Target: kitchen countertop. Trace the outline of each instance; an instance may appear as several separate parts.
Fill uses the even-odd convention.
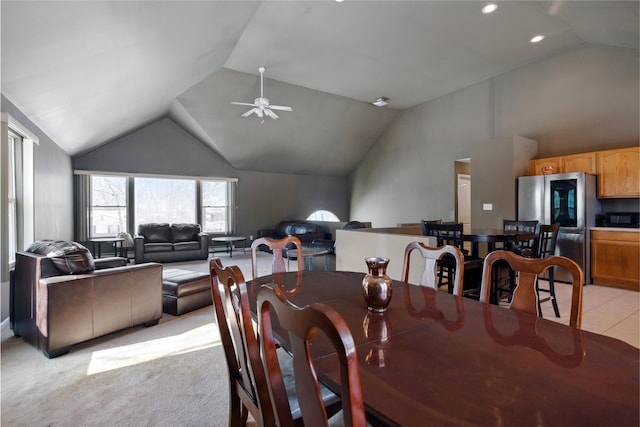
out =
[[[631,228],[611,227],[590,227],[589,230],[604,231],[625,232],[640,232],[640,228]]]

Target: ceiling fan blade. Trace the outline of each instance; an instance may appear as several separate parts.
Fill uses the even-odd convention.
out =
[[[266,115],[272,118],[273,119],[277,119],[280,117],[277,115],[269,109],[265,109],[264,111]]]
[[[256,108],[254,108],[250,110],[243,114],[242,113],[242,117],[247,117],[252,114],[255,113],[259,115],[260,117],[259,110]]]
[[[273,110],[291,111],[293,111],[292,108],[292,107],[287,106],[269,105],[269,108]]]
[[[232,101],[231,104],[239,105],[254,106],[256,105],[253,103],[236,102],[234,102]]]

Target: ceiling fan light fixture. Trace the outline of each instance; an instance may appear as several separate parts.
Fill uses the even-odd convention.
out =
[[[372,104],[379,107],[382,107],[388,104],[388,102],[386,102],[390,99],[386,97],[378,97]]]

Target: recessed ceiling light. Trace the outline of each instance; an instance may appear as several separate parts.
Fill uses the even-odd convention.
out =
[[[334,0],[339,3],[340,3],[344,1],[345,0]]]
[[[543,40],[546,37],[543,35],[537,35],[533,37],[530,40],[531,43],[537,43]]]
[[[371,103],[374,105],[380,107],[387,105],[388,103],[389,98],[385,97],[379,97],[373,102]]]
[[[482,13],[487,14],[489,14],[495,11],[498,7],[496,4],[492,3],[488,4],[482,8]]]

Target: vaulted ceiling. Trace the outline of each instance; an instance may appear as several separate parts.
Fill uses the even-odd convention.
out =
[[[239,169],[339,176],[348,174],[390,124],[398,112],[583,43],[594,43],[638,50],[638,1],[499,1],[497,11],[485,16],[480,10],[485,1],[255,1],[1,1],[1,92],[71,156],[78,155],[163,117],[171,117]],[[240,116],[251,107],[233,105],[230,101],[251,102],[260,94],[258,66],[267,66],[263,91],[272,104],[293,106],[293,112],[278,111],[279,119]],[[370,104],[377,96],[389,97],[389,104],[381,109]],[[535,45],[528,40],[538,33],[547,37]]]

